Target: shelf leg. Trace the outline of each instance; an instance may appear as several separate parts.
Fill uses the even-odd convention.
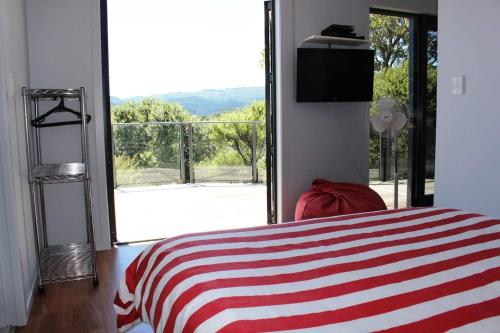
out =
[[[38,294],[44,294],[45,292],[45,287],[42,285],[38,285],[37,290],[38,290]]]
[[[40,287],[43,288],[42,280],[41,261],[41,253],[40,238],[38,220],[37,202],[36,193],[35,183],[31,181],[30,187],[31,203],[32,217],[34,232],[36,255],[37,262],[38,278],[39,291],[40,291]]]
[[[90,180],[89,155],[88,146],[87,124],[86,117],[87,119],[86,100],[86,92],[84,87],[80,87],[80,110],[82,115],[81,130],[82,152],[82,160],[85,166],[84,192],[85,194],[86,219],[89,237],[88,236],[91,249],[93,277],[94,281],[98,281],[95,241],[95,236],[92,212],[92,196]]]
[[[84,189],[86,204],[86,211],[87,225],[89,233],[89,241],[91,249],[92,261],[92,269],[93,273],[94,285],[98,286],[97,266],[96,257],[95,238],[95,234],[93,222],[92,209],[92,203],[91,188],[90,179],[85,179],[84,184]]]
[[[39,184],[40,197],[41,216],[40,217],[41,229],[43,244],[43,248],[49,247],[48,246],[47,225],[46,221],[45,208],[45,200],[44,189],[43,184]]]

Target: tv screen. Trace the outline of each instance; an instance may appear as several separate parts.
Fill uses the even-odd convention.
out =
[[[363,101],[371,101],[373,97],[374,55],[374,50],[342,49],[327,49],[299,48],[297,60],[297,102],[340,102]]]

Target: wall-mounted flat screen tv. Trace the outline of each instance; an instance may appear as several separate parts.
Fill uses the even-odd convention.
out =
[[[297,67],[297,102],[338,102],[371,101],[373,97],[374,55],[374,50],[344,49],[330,49],[298,48]]]

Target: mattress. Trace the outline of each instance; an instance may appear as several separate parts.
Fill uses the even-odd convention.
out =
[[[500,220],[452,209],[426,208],[375,212],[303,221],[262,227],[183,235],[152,244],[131,263],[118,286],[114,305],[120,332],[125,332],[141,322],[149,323],[156,332],[410,332],[500,332]]]

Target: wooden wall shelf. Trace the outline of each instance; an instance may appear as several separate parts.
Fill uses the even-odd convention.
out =
[[[347,38],[335,37],[323,36],[317,35],[313,35],[301,41],[304,43],[309,43],[324,44],[333,45],[356,46],[365,45],[369,43],[369,41],[367,40]]]

